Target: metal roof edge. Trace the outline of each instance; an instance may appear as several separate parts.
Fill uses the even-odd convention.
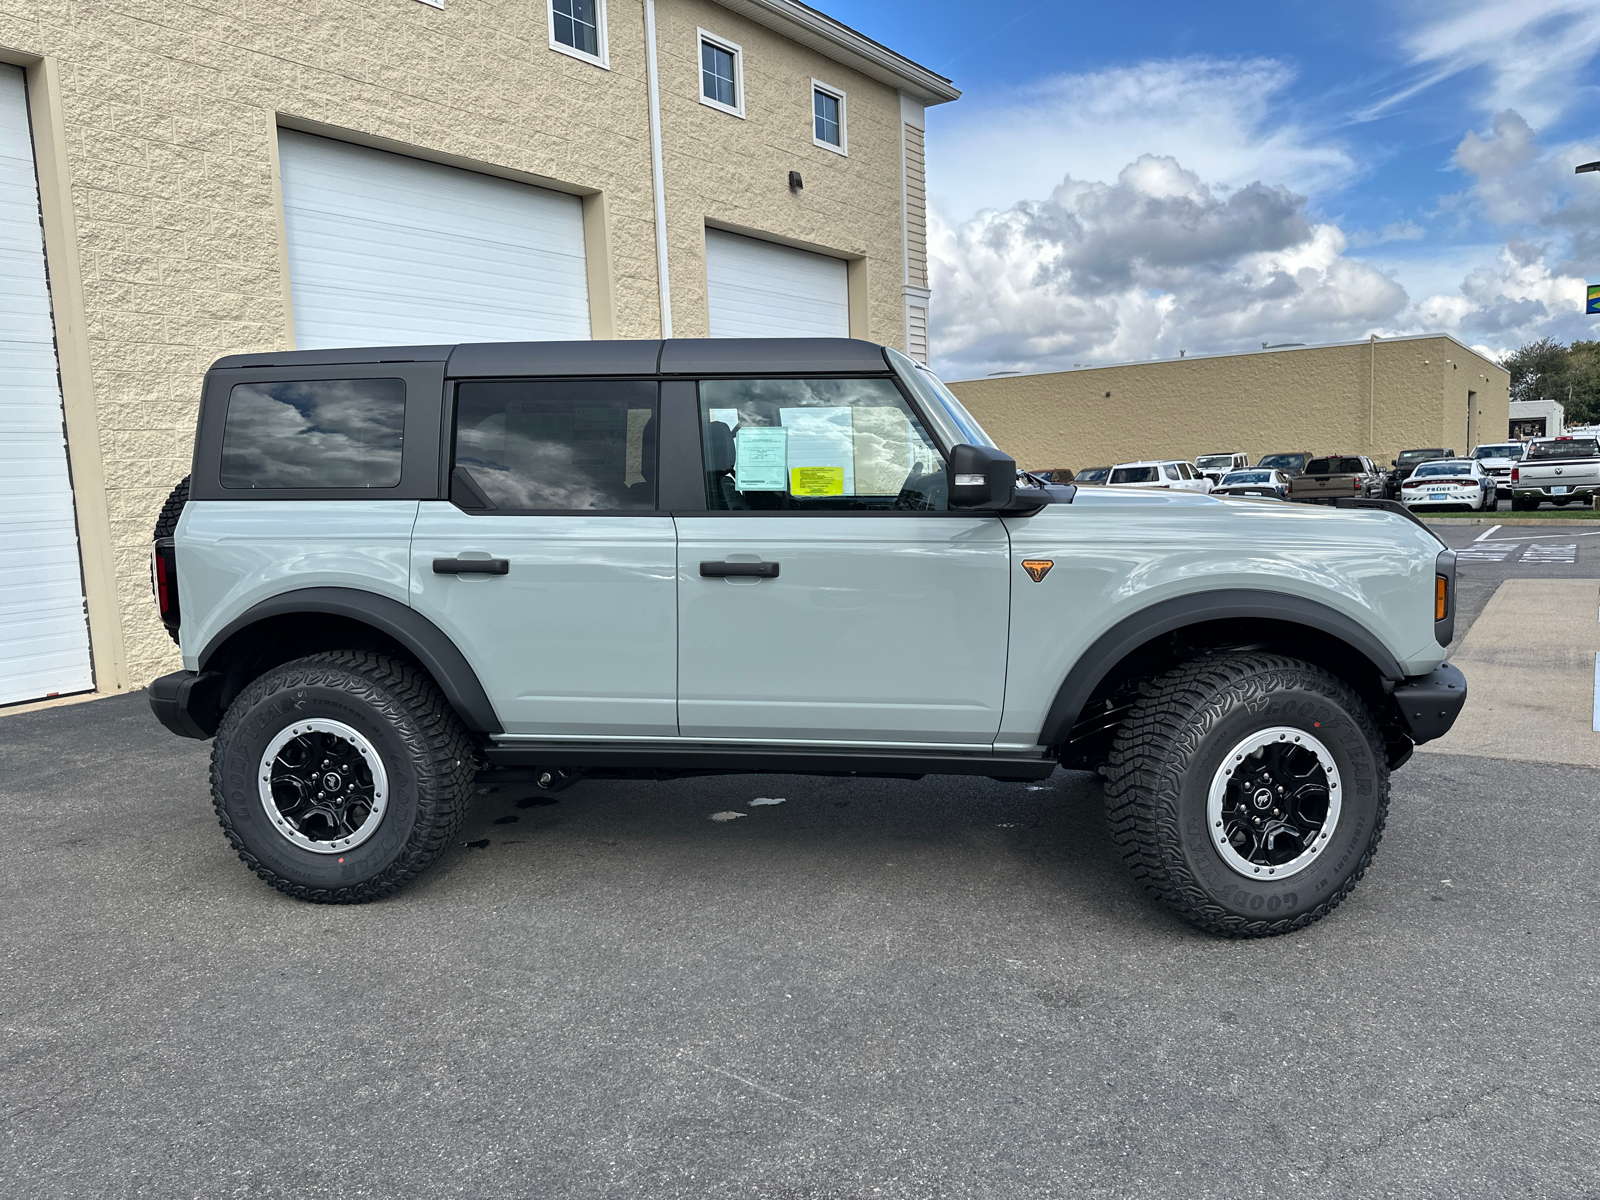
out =
[[[1225,358],[1285,354],[1304,351],[1366,346],[1373,343],[1371,339],[1364,338],[1348,341],[1265,348],[1266,349],[1194,354],[1173,358],[1139,359],[1048,371],[1020,372],[945,381],[949,383],[972,383],[1014,378],[1035,378],[1047,375],[1067,375],[1099,370],[1141,366],[1163,365]],[[1404,342],[1439,339],[1449,340],[1465,352],[1496,369],[1509,374],[1506,368],[1486,357],[1451,334],[1440,332],[1377,338],[1376,343],[1382,345]]]
[[[950,81],[821,12],[795,0],[715,0],[721,6],[761,24],[911,96],[928,106],[957,100],[962,94]]]

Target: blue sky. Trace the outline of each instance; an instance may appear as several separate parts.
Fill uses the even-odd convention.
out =
[[[1600,323],[1581,314],[1584,278],[1600,282],[1600,175],[1572,176],[1572,165],[1600,156],[1600,0],[1392,0],[1388,4],[1198,3],[976,5],[945,0],[831,0],[826,11],[956,81],[964,99],[929,111],[929,176],[935,283],[933,323],[935,364],[952,378],[1258,347],[1262,341],[1315,342],[1444,330],[1494,355],[1546,333],[1564,339],[1600,336]]]

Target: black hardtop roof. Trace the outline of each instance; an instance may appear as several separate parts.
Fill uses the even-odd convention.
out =
[[[714,375],[884,372],[889,369],[882,345],[861,340],[838,338],[746,339],[705,339],[552,341],[280,351],[224,356],[211,369],[361,365],[408,362],[445,362],[451,378],[595,375]]]

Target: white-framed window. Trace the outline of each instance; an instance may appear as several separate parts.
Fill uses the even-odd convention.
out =
[[[703,29],[698,29],[700,72],[700,100],[706,105],[742,118],[745,116],[742,68],[742,47]]]
[[[547,0],[549,23],[549,44],[552,49],[590,63],[609,68],[606,26],[605,0]]]
[[[848,153],[846,114],[846,95],[842,90],[812,78],[812,108],[813,140],[815,145],[844,155]]]

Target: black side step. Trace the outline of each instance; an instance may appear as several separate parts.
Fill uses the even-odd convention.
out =
[[[495,767],[574,767],[652,771],[737,772],[847,776],[887,776],[913,778],[931,774],[974,775],[1009,781],[1029,781],[1047,778],[1058,764],[1051,758],[951,752],[916,754],[824,749],[748,748],[707,745],[680,747],[596,744],[575,741],[489,747],[483,755]]]

